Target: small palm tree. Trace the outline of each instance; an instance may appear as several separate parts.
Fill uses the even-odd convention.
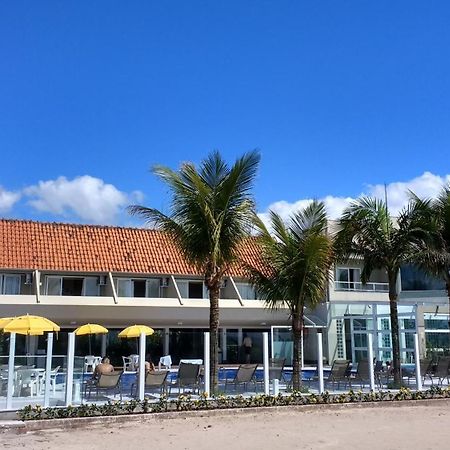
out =
[[[366,197],[353,202],[344,212],[339,222],[340,228],[337,234],[336,247],[339,259],[345,262],[351,258],[361,259],[363,264],[361,275],[362,284],[368,282],[372,272],[376,269],[382,269],[386,270],[388,280],[390,309],[394,384],[398,386],[401,384],[399,327],[397,302],[398,298],[397,280],[402,265],[412,262],[427,238],[427,233],[416,206],[413,202],[403,209],[395,220],[390,217],[387,205],[384,201]]]
[[[293,390],[298,390],[301,385],[302,333],[304,322],[304,307],[314,308],[324,297],[331,266],[333,261],[333,245],[331,237],[327,232],[327,219],[324,204],[320,202],[314,201],[304,209],[297,212],[291,216],[286,225],[279,215],[271,210],[270,214],[272,234],[258,217],[255,221],[258,229],[262,253],[262,268],[249,267],[252,282],[269,308],[276,309],[284,306],[289,309],[292,322],[293,340]]]
[[[210,308],[210,331],[211,391],[215,392],[218,380],[218,349],[219,303],[220,289],[224,275],[231,264],[237,260],[238,249],[249,232],[254,214],[254,202],[250,192],[256,175],[260,159],[259,152],[253,151],[245,154],[237,160],[233,166],[229,167],[218,152],[214,151],[201,163],[198,169],[191,163],[183,163],[178,172],[163,166],[155,166],[152,171],[168,185],[172,193],[171,212],[167,215],[155,209],[137,205],[129,206],[129,211],[144,218],[150,223],[169,234],[180,249],[187,261],[195,265],[204,276],[204,282],[209,292]]]
[[[417,263],[431,275],[444,281],[446,288],[450,306],[450,185],[446,185],[442,190],[437,199],[433,200],[427,199],[423,200],[413,195],[412,198],[416,205],[416,208],[422,212],[423,219],[432,230],[429,242],[418,255],[417,259]],[[450,316],[449,318],[449,327],[450,325]]]

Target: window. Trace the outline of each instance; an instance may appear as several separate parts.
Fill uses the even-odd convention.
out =
[[[19,295],[20,293],[21,279],[20,275],[13,274],[9,275],[10,274],[0,275],[0,293],[6,295]]]
[[[99,294],[98,277],[71,277],[51,276],[47,276],[46,281],[46,295],[63,296],[98,296]]]
[[[243,300],[253,300],[257,299],[257,294],[255,288],[251,285],[247,283],[236,283],[236,286],[240,295]]]
[[[429,290],[445,290],[445,285],[444,281],[430,276],[422,270],[415,266],[411,265],[406,265],[401,268],[401,278],[402,290],[406,291]]]
[[[120,297],[149,298],[160,298],[160,278],[146,279],[117,279],[116,284],[117,295]]]
[[[204,285],[203,281],[197,280],[186,280],[178,279],[176,281],[180,294],[182,298],[193,299],[202,299],[208,297],[207,289]]]
[[[358,289],[361,287],[360,280],[360,274],[361,270],[358,268],[336,268],[336,289],[351,290]]]

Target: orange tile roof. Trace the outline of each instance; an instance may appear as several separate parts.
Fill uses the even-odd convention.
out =
[[[148,229],[38,222],[32,221],[0,219],[0,269],[39,270],[66,272],[109,272],[157,274],[200,275],[197,270],[187,263],[168,235],[161,231]],[[254,238],[250,238],[239,251],[243,262],[257,261],[259,252]],[[231,269],[229,275],[246,276],[241,264],[235,264]]]

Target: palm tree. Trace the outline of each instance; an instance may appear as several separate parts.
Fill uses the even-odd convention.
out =
[[[172,195],[171,210],[169,216],[156,209],[137,205],[129,206],[129,211],[144,218],[148,222],[169,234],[180,249],[187,261],[195,265],[204,277],[204,281],[209,293],[210,307],[210,357],[211,365],[210,375],[212,392],[216,391],[218,379],[218,349],[219,303],[220,289],[224,275],[231,264],[236,261],[239,247],[250,230],[254,213],[254,202],[251,194],[251,190],[260,160],[259,152],[255,151],[248,152],[238,159],[232,167],[228,166],[218,151],[214,151],[201,163],[198,169],[191,163],[183,163],[178,172],[163,166],[155,166],[152,171],[169,186]]]
[[[450,307],[450,185],[444,186],[437,199],[433,200],[428,199],[423,200],[414,195],[411,198],[416,205],[417,209],[421,210],[423,219],[427,222],[432,229],[430,236],[430,241],[418,255],[417,260],[418,265],[431,275],[444,281],[446,288]],[[450,326],[450,315],[449,317],[449,328]]]
[[[302,333],[304,322],[304,307],[313,308],[323,299],[333,260],[333,245],[331,237],[327,232],[327,219],[324,204],[320,202],[314,201],[304,209],[292,214],[286,225],[279,215],[271,210],[270,214],[272,234],[258,217],[255,221],[258,229],[262,253],[262,268],[249,267],[251,281],[269,308],[276,309],[284,306],[289,309],[292,322],[293,340],[293,390],[298,390],[301,385]]]
[[[337,234],[336,248],[339,259],[345,262],[352,258],[361,259],[363,264],[361,275],[362,284],[368,282],[373,271],[377,269],[382,269],[386,270],[388,281],[390,310],[394,384],[398,387],[401,383],[399,327],[397,302],[399,293],[398,294],[397,280],[402,265],[413,261],[419,250],[428,237],[422,222],[416,205],[412,202],[400,212],[395,220],[390,217],[386,202],[377,199],[365,197],[354,202],[344,211],[339,223],[340,228]]]

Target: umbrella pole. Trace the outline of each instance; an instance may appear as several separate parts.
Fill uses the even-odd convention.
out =
[[[91,336],[90,334],[88,335],[89,339],[89,356],[92,356],[91,343]]]

